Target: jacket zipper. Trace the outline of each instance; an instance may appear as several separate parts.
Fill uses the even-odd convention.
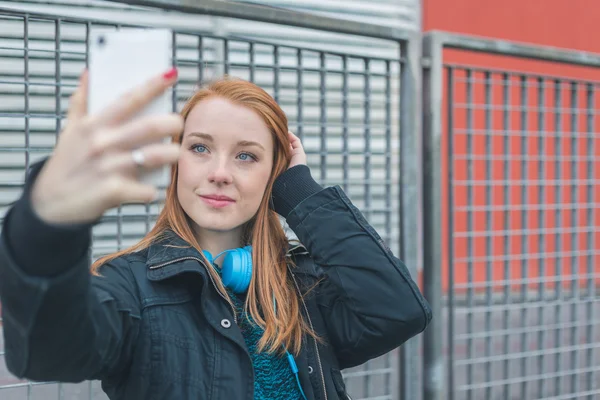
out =
[[[236,313],[233,306],[228,298],[224,296],[218,288],[216,284],[212,275],[205,264],[201,259],[194,257],[184,257],[176,259],[160,264],[151,266],[148,268],[152,270],[158,269],[177,262],[185,260],[193,260],[197,261],[206,269],[214,288],[225,301],[229,304],[232,314],[234,318],[234,321],[237,325],[237,318]]]
[[[323,391],[325,399],[326,400],[328,399],[327,394],[324,377],[323,371],[320,359],[320,356],[316,339],[312,337],[315,347],[317,357],[317,361],[319,368],[321,379],[323,386]],[[304,309],[306,313],[308,321],[312,331],[314,332],[314,328],[311,319],[306,305],[302,296],[302,294],[296,280],[294,273],[290,271],[293,279],[301,301]]]

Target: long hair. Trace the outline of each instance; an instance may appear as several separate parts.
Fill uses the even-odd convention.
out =
[[[245,231],[253,246],[252,259],[254,268],[244,307],[257,325],[264,329],[264,333],[258,344],[259,351],[280,352],[284,347],[297,355],[300,350],[303,335],[308,334],[316,338],[315,334],[305,321],[300,312],[300,303],[294,282],[290,280],[287,268],[286,253],[288,246],[288,241],[277,215],[269,206],[274,180],[287,169],[291,156],[287,118],[284,112],[270,95],[257,85],[243,80],[227,77],[223,77],[198,89],[188,100],[180,112],[185,120],[193,108],[201,101],[211,97],[220,97],[239,105],[247,107],[260,115],[271,132],[274,142],[273,168],[264,194],[256,215],[247,223]],[[142,240],[132,247],[98,259],[91,267],[92,274],[98,275],[98,270],[101,265],[118,257],[145,249],[160,240],[165,231],[171,230],[196,249],[202,256],[202,250],[194,234],[191,221],[187,216],[177,198],[177,188],[178,166],[174,164],[171,170],[171,183],[167,189],[165,204],[158,217],[156,224]],[[232,303],[216,271],[212,268],[207,268],[217,284],[217,289]],[[180,143],[182,139],[182,134],[174,140]],[[273,301],[277,304],[275,313]]]

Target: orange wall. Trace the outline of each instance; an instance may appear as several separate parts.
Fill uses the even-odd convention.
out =
[[[424,31],[433,30],[443,30],[505,39],[596,52],[600,53],[600,2],[596,0],[423,0],[423,23]]]
[[[600,0],[423,0],[423,31],[438,30],[600,53]],[[580,79],[600,82],[600,73],[598,69],[452,50],[445,50],[444,63],[490,67],[497,69]],[[468,278],[468,267],[465,262],[455,262],[454,282],[462,289],[471,278],[475,282],[527,279],[538,278],[541,272],[537,260],[530,261],[524,277],[521,261],[508,262],[509,276],[504,275],[505,263],[492,261],[492,276],[487,276],[485,262],[473,262],[473,276]],[[540,249],[535,240],[540,236],[531,238],[528,248],[521,248],[519,237],[511,237],[510,254],[519,258],[519,254],[566,252],[586,249],[586,235],[581,234],[576,245],[567,234],[558,244],[556,235],[549,235],[544,249]],[[495,237],[488,255],[482,238],[472,241],[473,257],[504,257],[504,241],[509,238]],[[572,221],[570,212],[563,212],[563,221],[559,224],[553,211],[545,215],[545,228],[554,228],[562,225],[588,227],[590,223],[582,212],[577,215],[578,221]],[[444,263],[442,267],[444,288],[448,286],[448,209],[444,204],[443,239]],[[511,212],[509,226],[503,226],[501,213],[492,213],[494,229],[520,229],[520,215]],[[571,149],[569,140],[566,136],[561,144],[562,150],[585,157],[587,142],[579,141],[576,149]],[[454,260],[467,258],[466,239],[455,239],[454,244]],[[454,103],[464,103],[464,83],[458,83],[465,73],[457,70]],[[465,128],[465,110],[459,108],[454,111],[454,129],[458,131]],[[459,233],[467,231],[465,212],[455,212],[455,232]],[[454,193],[455,207],[466,206],[466,191],[464,187],[456,187]],[[547,116],[546,130],[569,130],[569,115],[564,116],[562,127],[553,126],[552,115]],[[570,198],[568,186],[564,191],[562,203],[586,203],[581,190],[577,198]],[[527,229],[539,228],[540,218],[537,211],[529,211]],[[473,151],[478,155],[484,155],[483,141],[486,135],[475,135]],[[455,179],[466,179],[466,163],[455,162]],[[483,104],[483,84],[474,84],[474,104]],[[474,206],[484,206],[483,187],[479,186],[474,189]],[[455,133],[455,154],[465,154],[464,137]],[[545,276],[557,274],[555,260],[549,259],[544,262]],[[575,258],[565,257],[562,261],[562,274],[570,274],[576,272],[570,269]],[[484,116],[482,110],[475,110],[474,115],[474,128],[483,129]],[[474,213],[474,230],[484,231],[485,216]],[[485,179],[483,162],[474,163],[474,179]],[[502,106],[501,87],[496,83],[492,100],[493,105]],[[519,82],[513,78],[511,93],[512,105],[517,105]],[[502,130],[502,112],[494,112],[492,129]],[[502,180],[504,164],[493,165],[493,180]],[[519,205],[521,187],[511,189],[511,205]],[[498,206],[503,205],[502,192],[495,188],[491,204]],[[534,134],[528,147],[530,156],[540,156],[536,147],[537,139]],[[545,142],[547,156],[555,156],[555,140],[551,139]],[[493,139],[493,154],[498,155],[502,148],[501,137],[497,135]],[[511,179],[518,180],[522,177],[518,163],[511,166]],[[553,105],[552,82],[547,82],[546,105]],[[536,113],[530,113],[528,131],[537,131]],[[594,256],[592,260],[597,278],[600,273],[600,256]],[[581,84],[578,108],[585,109],[584,98],[585,87]],[[549,164],[546,168],[546,179],[558,179],[556,173]],[[600,249],[600,233],[593,233],[593,250]],[[511,128],[519,130],[518,112],[511,116]],[[537,100],[533,86],[529,98],[529,107],[536,107]],[[588,259],[577,257],[580,273],[585,271]],[[570,165],[566,164],[561,166],[563,179],[570,178]],[[511,155],[518,156],[522,153],[518,143],[512,142]],[[593,203],[600,202],[600,184],[594,187]],[[539,204],[544,199],[537,199],[535,190],[528,198],[531,205]],[[568,88],[563,89],[563,107],[569,107]],[[597,163],[593,169],[593,180],[600,180],[600,167]],[[554,187],[550,187],[545,201],[552,203],[556,201],[553,197]],[[597,85],[594,98],[596,109],[600,104],[600,92]],[[586,163],[579,163],[575,166],[581,170],[580,177],[585,175]],[[600,132],[600,118],[595,117],[594,132]],[[585,121],[580,117],[578,131],[585,131]],[[443,125],[446,130],[446,104],[443,105]],[[591,223],[600,228],[600,216],[596,212],[596,220]],[[528,179],[538,179],[533,169],[528,175]],[[595,148],[600,149],[600,137],[595,137]],[[501,80],[502,75],[493,75],[492,79]],[[571,281],[566,280],[565,286],[571,286]]]

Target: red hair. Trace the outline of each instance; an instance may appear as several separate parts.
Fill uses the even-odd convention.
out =
[[[193,108],[201,101],[211,97],[220,97],[239,105],[247,107],[260,115],[270,130],[274,141],[273,169],[257,213],[247,225],[245,230],[253,245],[252,259],[254,268],[245,304],[246,309],[257,324],[264,329],[264,334],[258,344],[259,351],[266,350],[270,352],[280,351],[284,347],[295,354],[299,353],[303,335],[307,334],[316,337],[301,315],[299,298],[293,281],[290,281],[287,269],[286,252],[288,248],[288,241],[277,215],[269,206],[273,184],[276,178],[287,169],[291,157],[287,117],[281,108],[267,92],[253,83],[235,78],[225,77],[200,88],[191,97],[183,107],[181,114],[185,120]],[[127,254],[143,250],[159,240],[165,231],[172,230],[202,254],[202,250],[195,237],[193,229],[177,197],[177,187],[178,165],[174,164],[171,171],[171,183],[167,189],[165,204],[155,225],[141,241],[132,247],[98,259],[91,267],[91,272],[96,275],[100,266],[108,261]],[[212,268],[208,268],[214,279],[220,292],[231,302],[216,271]],[[273,298],[277,305],[277,314],[272,306]],[[181,143],[181,134],[176,140]]]

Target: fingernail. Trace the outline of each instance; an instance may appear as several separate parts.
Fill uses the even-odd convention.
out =
[[[176,77],[177,77],[178,73],[177,67],[176,69],[175,67],[171,69],[163,74],[163,78],[166,80],[170,80]]]

